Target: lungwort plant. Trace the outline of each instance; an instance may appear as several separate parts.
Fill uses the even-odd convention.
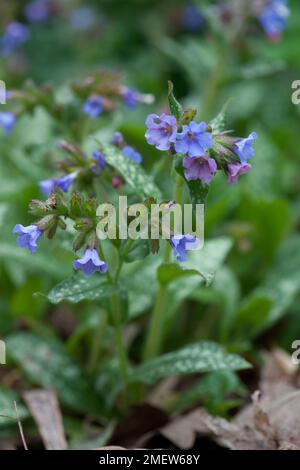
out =
[[[69,342],[70,350],[73,354],[88,331],[90,355],[86,364],[87,380],[61,346],[52,341],[45,343],[38,336],[18,334],[11,337],[8,344],[13,360],[18,362],[32,380],[49,387],[52,375],[61,376],[58,392],[62,401],[69,406],[103,416],[108,416],[109,411],[143,399],[148,389],[140,383],[152,385],[163,377],[218,371],[233,371],[249,367],[248,363],[240,356],[228,352],[219,344],[209,341],[197,341],[188,345],[183,337],[183,344],[175,350],[162,354],[166,349],[164,342],[170,322],[176,322],[176,310],[199,285],[209,285],[232,245],[226,237],[205,241],[203,249],[194,250],[199,241],[194,234],[176,231],[172,225],[168,239],[151,238],[152,219],[147,220],[146,234],[139,230],[141,202],[147,208],[156,203],[167,214],[175,204],[191,203],[194,217],[199,205],[206,206],[206,196],[217,172],[223,173],[229,184],[235,184],[240,176],[251,170],[250,161],[254,154],[253,144],[257,136],[254,132],[245,138],[238,137],[225,127],[226,106],[212,122],[204,122],[196,109],[183,109],[173,94],[173,84],[169,83],[168,97],[169,112],[147,115],[145,140],[161,152],[160,160],[154,174],[149,174],[143,169],[142,157],[119,132],[104,137],[99,132],[100,116],[107,112],[112,120],[118,106],[136,106],[140,101],[149,102],[153,98],[120,85],[118,77],[100,72],[71,86],[73,99],[65,105],[57,101],[54,91],[30,84],[22,91],[11,92],[11,121],[17,121],[19,115],[32,111],[38,105],[43,107],[51,114],[63,137],[57,144],[55,152],[59,154],[55,171],[50,178],[41,180],[38,187],[44,197],[30,201],[29,210],[32,217],[30,225],[16,224],[13,229],[20,247],[29,250],[33,257],[41,249],[42,239],[59,239],[65,248],[73,251],[73,265],[69,265],[70,276],[51,289],[47,298],[52,304],[67,302],[81,306],[94,305],[93,314],[81,331],[75,331]],[[131,239],[116,226],[114,238],[99,236],[99,222],[105,233],[110,219],[99,213],[100,204],[114,203],[117,207],[120,195],[128,197],[128,206],[122,209],[127,225],[135,224],[137,236]],[[168,172],[167,184],[173,187],[173,198],[164,200],[156,182],[158,173],[164,169]],[[129,325],[135,328],[134,341],[129,336]],[[43,367],[49,368],[49,375],[38,374]],[[162,235],[162,221],[158,218],[158,232]],[[19,341],[23,344],[21,350],[12,346]],[[68,377],[72,372],[72,379],[68,385]],[[5,127],[10,132],[11,123]],[[37,362],[34,368],[29,364]]]

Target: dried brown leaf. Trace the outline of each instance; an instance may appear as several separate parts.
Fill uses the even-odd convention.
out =
[[[51,390],[31,390],[23,393],[23,397],[38,427],[42,439],[46,449],[49,450],[63,450],[67,448],[67,443],[65,437],[59,404],[55,391]]]

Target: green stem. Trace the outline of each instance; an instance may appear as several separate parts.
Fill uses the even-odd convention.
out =
[[[120,307],[118,296],[114,293],[111,298],[112,314],[114,324],[115,334],[116,343],[118,351],[120,372],[124,387],[125,393],[125,398],[126,396],[127,389],[128,383],[128,366],[127,353],[125,347],[123,343],[122,334],[121,320]]]
[[[115,282],[117,283],[119,279],[122,267],[125,259],[127,255],[131,249],[132,245],[133,245],[134,241],[133,239],[128,239],[123,249],[120,253],[119,258],[119,264],[116,271],[115,278]]]
[[[163,318],[165,301],[166,291],[165,287],[161,285],[159,288],[156,300],[151,318],[149,330],[148,335],[146,341],[144,353],[144,360],[146,361],[151,359],[159,354],[161,345],[161,334],[163,322]],[[177,175],[176,180],[175,194],[174,197],[177,203],[182,204],[184,184],[184,180],[181,176]],[[170,261],[171,251],[171,247],[169,242],[166,242],[164,254],[163,263],[167,263]]]
[[[127,400],[128,372],[128,362],[126,349],[123,343],[122,334],[122,328],[120,306],[118,295],[114,293],[111,298],[111,302],[112,318],[114,325],[114,330],[117,349],[118,353],[120,373],[123,384],[125,395],[125,403]],[[112,279],[112,278],[108,270],[106,274],[108,283],[113,286],[117,283]],[[102,249],[101,243],[99,241],[98,249],[102,260],[105,261],[105,256]]]
[[[228,48],[222,48],[218,58],[211,75],[207,84],[206,89],[204,96],[202,100],[201,119],[206,120],[210,118],[211,114],[214,110],[214,106],[217,95],[224,76],[224,71],[228,57]]]
[[[100,315],[98,323],[97,328],[93,336],[93,338],[91,350],[87,369],[90,374],[92,374],[95,370],[98,362],[102,337],[106,327],[107,319],[106,313],[102,310],[100,314]]]

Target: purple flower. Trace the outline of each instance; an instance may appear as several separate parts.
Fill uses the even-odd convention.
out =
[[[238,141],[234,144],[234,146],[233,150],[240,159],[241,163],[246,163],[250,158],[254,156],[254,150],[252,146],[253,146],[254,141],[257,137],[257,134],[254,132],[250,134],[248,138],[242,139]]]
[[[29,36],[29,32],[27,26],[24,25],[18,22],[12,22],[7,25],[4,34],[1,40],[1,48],[4,55],[8,55],[15,51],[19,46],[26,42]]]
[[[14,127],[16,123],[16,117],[13,113],[9,112],[0,112],[0,125],[3,129],[6,135],[10,134]]]
[[[108,268],[107,264],[101,260],[96,249],[87,248],[82,258],[74,261],[73,265],[74,269],[81,269],[84,273],[84,274],[88,276],[92,275],[95,271],[99,271],[101,273],[105,273]]]
[[[183,125],[182,132],[177,134],[175,145],[175,149],[177,153],[181,153],[186,154],[191,158],[198,157],[205,153],[207,149],[213,146],[213,139],[211,133],[207,132],[207,124],[204,122],[198,123],[191,121],[189,125]]]
[[[190,4],[185,7],[183,12],[182,19],[182,23],[185,29],[188,31],[194,32],[200,30],[202,27],[204,22],[204,18],[199,8],[192,1]]]
[[[124,143],[124,138],[122,133],[120,132],[115,132],[112,137],[111,143],[116,146],[119,147],[121,147]]]
[[[103,109],[103,98],[99,96],[95,95],[91,95],[86,101],[83,108],[84,113],[90,116],[91,119],[95,119],[102,113]]]
[[[72,12],[69,19],[71,26],[75,31],[83,32],[89,30],[95,24],[96,20],[95,13],[92,9],[87,6],[81,6],[72,11]]]
[[[122,150],[123,155],[131,159],[137,163],[137,164],[141,164],[142,160],[142,158],[141,154],[135,151],[132,147],[127,145]]]
[[[99,174],[101,170],[105,168],[106,164],[104,156],[101,152],[97,151],[94,151],[92,155],[97,162],[97,165],[94,165],[92,168],[93,173],[98,174]]]
[[[187,252],[194,249],[198,246],[199,242],[199,241],[196,237],[189,234],[184,235],[178,234],[176,235],[175,235],[170,238],[170,242],[173,250],[173,253],[177,260],[181,262],[185,261],[187,256]]]
[[[48,0],[33,0],[28,4],[26,5],[24,10],[24,14],[28,21],[32,22],[33,23],[37,23],[45,21],[48,18],[49,14],[49,5]]]
[[[272,39],[276,38],[281,35],[286,25],[286,20],[290,13],[287,3],[287,0],[268,0],[266,7],[262,11],[259,17],[259,20],[261,25],[268,37]]]
[[[37,242],[38,240],[41,236],[43,232],[36,226],[38,225],[30,225],[26,227],[20,224],[17,224],[13,229],[13,233],[17,233],[19,235],[17,239],[17,242],[20,247],[28,249],[31,253],[32,253],[36,252],[37,248]]]
[[[214,159],[211,158],[206,155],[197,158],[185,157],[183,160],[183,164],[185,177],[188,181],[200,179],[203,183],[208,184],[210,183],[214,175],[217,170],[217,165]]]
[[[238,177],[249,172],[251,169],[251,165],[247,163],[232,163],[228,165],[227,169],[228,183],[233,184],[237,182]]]
[[[157,149],[162,151],[170,149],[171,143],[174,143],[176,138],[177,132],[177,123],[176,118],[170,115],[164,114],[160,116],[154,114],[149,114],[146,120],[146,125],[148,129],[145,135],[147,141],[150,145],[154,145]]]
[[[47,196],[57,188],[59,188],[64,192],[68,192],[69,189],[71,185],[76,177],[77,173],[72,173],[60,178],[55,178],[51,179],[43,180],[39,182],[39,187],[42,193],[46,195]]]

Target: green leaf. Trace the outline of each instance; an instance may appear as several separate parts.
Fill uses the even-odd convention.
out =
[[[25,419],[30,415],[27,409],[24,405],[19,403],[20,399],[17,393],[13,390],[1,388],[0,391],[0,425],[9,425],[14,423],[16,419],[16,414],[14,405],[14,401],[16,401],[19,414],[21,420]]]
[[[84,300],[98,300],[110,297],[114,293],[118,292],[118,287],[109,285],[106,281],[105,278],[97,274],[91,277],[85,277],[80,274],[76,274],[71,277],[63,281],[53,288],[48,294],[48,298],[51,303],[56,304],[62,301],[67,301],[71,303],[77,303]]]
[[[195,270],[202,274],[202,278],[198,276],[180,277],[174,281],[170,285],[167,292],[166,312],[170,315],[174,313],[182,301],[188,297],[199,285],[203,280],[203,276],[210,283],[213,279],[215,274],[222,265],[232,245],[232,241],[228,238],[218,238],[205,242],[202,250],[192,252],[188,254],[187,261],[179,264],[182,268],[182,269]]]
[[[263,325],[266,323],[271,311],[273,304],[272,300],[268,298],[257,295],[250,297],[243,303],[241,307],[237,313],[235,320],[235,327],[236,335],[241,338],[249,338],[255,337],[257,333],[261,330]]]
[[[271,261],[280,243],[284,237],[288,228],[289,222],[289,209],[287,201],[280,199],[275,199],[263,198],[255,199],[251,198],[246,198],[241,201],[239,219],[243,222],[251,223],[251,230],[248,236],[251,242],[252,249],[249,255],[249,263],[253,262],[257,265],[257,257],[262,258],[258,261],[262,264],[262,259],[266,264]]]
[[[79,412],[90,413],[97,416],[101,416],[103,411],[101,403],[101,397],[96,394],[93,388],[78,365],[67,355],[62,346],[58,341],[47,341],[33,334],[27,333],[17,333],[6,338],[7,350],[8,355],[18,366],[32,383],[37,384],[45,388],[54,388],[58,394],[61,401],[67,406]]]
[[[165,263],[167,264],[163,264],[158,268],[157,272],[157,276],[159,281],[162,285],[164,285],[168,284],[180,278],[187,276],[199,275],[207,281],[208,281],[201,272],[191,269],[182,269],[178,264],[174,263]]]
[[[104,153],[106,162],[118,171],[123,177],[132,189],[143,199],[152,196],[160,199],[160,191],[153,181],[151,177],[147,175],[143,168],[135,163],[132,159],[125,157],[119,149],[114,146],[110,145],[105,145],[103,148],[103,153]]]
[[[183,112],[182,107],[175,97],[173,93],[173,83],[170,81],[168,81],[168,99],[170,111],[173,116],[178,120],[180,120],[181,117]]]
[[[20,266],[24,266],[29,272],[31,270],[50,274],[54,276],[55,278],[59,278],[59,275],[67,275],[69,268],[57,258],[54,256],[40,252],[32,254],[16,245],[4,242],[0,244],[0,259],[4,260],[9,259],[10,262],[14,261],[18,262]]]
[[[268,317],[263,327],[269,327],[279,320],[283,315],[287,313],[300,291],[300,236],[295,236],[285,241],[279,250],[274,263],[264,283],[254,291],[252,295],[263,296],[271,300],[272,302],[272,308]]]
[[[129,298],[129,319],[135,318],[151,307],[154,301],[158,288],[158,283],[155,274],[158,267],[161,263],[161,255],[150,255],[146,259],[137,261],[124,265],[121,276],[121,285],[127,290]]]
[[[189,298],[202,303],[217,305],[220,310],[221,308],[220,326],[222,342],[225,342],[229,331],[232,325],[235,321],[235,317],[240,301],[241,291],[241,287],[238,279],[234,272],[225,265],[220,268],[216,273],[215,277],[212,284],[208,289],[206,286],[197,286],[190,295]]]
[[[140,239],[142,240],[136,240],[133,245],[132,248],[127,254],[125,258],[125,261],[129,263],[135,261],[142,259],[145,259],[150,253],[150,245],[149,240],[144,240]]]
[[[218,371],[209,373],[194,384],[181,394],[172,408],[172,411],[177,413],[182,411],[187,408],[201,404],[208,408],[212,414],[220,409],[220,405],[224,405],[227,401],[226,399],[228,395],[236,394],[243,397],[247,396],[247,390],[243,385],[236,373],[230,370],[226,370],[224,371]]]
[[[162,378],[172,376],[193,374],[221,370],[238,370],[252,367],[244,359],[237,355],[231,354],[227,354],[221,346],[213,342],[204,341],[198,343],[192,344],[180,350],[166,354],[144,363],[133,372],[130,378],[133,381],[140,381],[149,384],[153,384]]]
[[[228,100],[223,107],[220,112],[209,124],[211,126],[213,134],[218,134],[225,130],[226,128],[226,124],[227,110],[229,103],[230,100]]]

